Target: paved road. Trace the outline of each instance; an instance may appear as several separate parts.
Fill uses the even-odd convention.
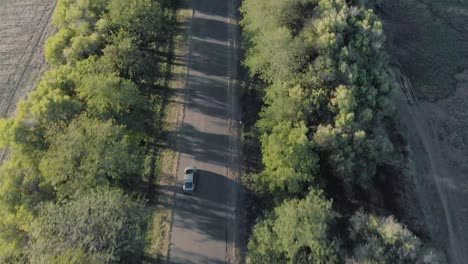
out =
[[[189,43],[187,93],[183,124],[177,142],[180,157],[178,171],[178,187],[181,188],[183,167],[194,165],[200,170],[196,195],[187,195],[178,190],[175,196],[175,210],[172,228],[169,263],[225,263],[230,254],[233,238],[232,234],[236,232],[233,220],[233,213],[238,184],[227,177],[232,165],[232,152],[237,141],[230,125],[234,124],[238,113],[237,92],[231,84],[235,74],[236,52],[232,45],[234,36],[235,27],[232,21],[235,0],[193,0],[193,16],[189,33]]]

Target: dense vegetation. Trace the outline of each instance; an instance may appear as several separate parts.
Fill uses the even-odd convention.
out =
[[[137,261],[145,248],[146,215],[140,186],[148,179],[150,148],[160,134],[161,115],[163,91],[162,85],[166,76],[167,54],[170,50],[171,32],[174,26],[172,4],[164,1],[142,0],[59,0],[52,20],[59,31],[47,41],[45,55],[51,68],[44,76],[35,91],[31,92],[26,100],[20,103],[15,117],[0,120],[0,147],[9,148],[9,156],[0,169],[0,263],[108,263]]]
[[[362,198],[373,187],[379,166],[391,160],[394,150],[384,127],[385,120],[392,111],[390,100],[393,87],[387,58],[382,49],[384,38],[381,22],[371,10],[354,1],[336,0],[245,0],[241,9],[246,51],[245,65],[249,68],[252,78],[257,78],[267,85],[258,93],[263,95],[263,106],[256,127],[261,146],[262,158],[262,167],[258,172],[248,175],[245,181],[256,192],[274,202],[264,208],[263,216],[254,227],[248,247],[247,259],[248,263],[415,263],[422,260],[424,254],[421,241],[392,217],[376,215],[366,207],[359,209],[365,202]],[[331,198],[340,196],[341,206],[336,206]],[[351,203],[359,199],[363,203]]]

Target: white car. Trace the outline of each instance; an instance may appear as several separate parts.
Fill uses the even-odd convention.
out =
[[[194,193],[196,188],[197,168],[193,166],[189,166],[184,169],[184,179],[182,188],[184,192],[189,193]]]

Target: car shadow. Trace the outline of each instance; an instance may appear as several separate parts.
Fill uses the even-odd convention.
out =
[[[235,205],[228,203],[229,199],[232,192],[240,190],[240,184],[222,175],[205,170],[198,170],[197,188],[195,194],[187,195],[183,192],[180,181],[175,191],[176,193],[176,211],[180,217],[176,219],[174,223],[177,227],[186,228],[205,234],[212,240],[227,240],[226,235],[226,230],[229,223],[229,212],[234,212]]]

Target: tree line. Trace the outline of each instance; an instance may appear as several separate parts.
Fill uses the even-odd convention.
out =
[[[383,50],[384,36],[381,22],[372,10],[355,1],[335,0],[244,0],[241,8],[243,33],[246,56],[244,63],[250,71],[251,78],[258,79],[265,84],[257,93],[263,95],[263,106],[254,130],[258,136],[261,147],[261,168],[244,179],[255,192],[273,202],[264,208],[262,215],[253,228],[248,245],[247,263],[423,263],[427,260],[425,247],[419,238],[393,217],[380,214],[365,208],[354,208],[352,201],[369,194],[374,185],[379,166],[394,158],[394,148],[384,127],[385,121],[393,112],[391,101],[393,76],[388,65],[388,58]],[[330,198],[339,196],[341,201],[348,201],[339,206]]]
[[[149,147],[161,133],[162,87],[170,44],[170,33],[174,28],[173,3],[166,1],[140,0],[59,0],[52,21],[59,31],[46,41],[45,56],[50,66],[35,90],[31,92],[25,100],[20,102],[15,117],[0,119],[0,147],[8,149],[9,155],[0,168],[0,263],[135,263],[143,253],[146,245],[145,231],[148,217],[139,187],[148,173]]]

